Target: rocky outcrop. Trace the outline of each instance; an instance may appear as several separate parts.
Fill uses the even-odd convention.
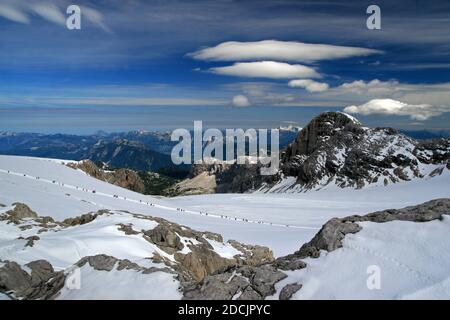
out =
[[[228,241],[233,247],[242,252],[242,256],[248,265],[258,265],[271,262],[274,260],[272,250],[266,247],[257,245],[248,245],[240,243],[234,240]]]
[[[7,293],[10,297],[18,299],[50,299],[54,298],[64,285],[65,277],[64,272],[55,272],[51,264],[43,260],[37,260],[25,265],[31,270],[31,274],[30,274],[23,270],[21,266],[15,262],[9,261],[4,262],[4,266],[0,266],[0,292]]]
[[[179,272],[182,281],[191,282],[197,282],[205,278],[205,277],[238,265],[246,265],[255,266],[270,262],[274,260],[272,251],[265,247],[259,246],[252,246],[241,244],[235,241],[230,241],[230,246],[236,248],[240,253],[231,258],[225,258],[219,255],[214,249],[208,240],[216,241],[222,243],[223,239],[220,235],[209,232],[201,232],[195,231],[187,227],[172,223],[162,219],[158,219],[159,225],[151,230],[145,231],[143,233],[146,240],[156,245],[169,254],[173,255],[177,264],[173,264],[166,259],[165,262]]]
[[[74,169],[78,169],[83,171],[87,174],[95,178],[130,190],[141,193],[145,193],[145,186],[143,181],[135,171],[128,169],[119,169],[112,171],[105,171],[97,167],[93,161],[89,160],[84,160],[76,163],[72,162],[66,165]]]
[[[287,276],[270,265],[262,265],[264,266],[254,267],[248,266],[240,267],[217,274],[208,276],[200,283],[194,286],[186,288],[184,292],[184,299],[189,300],[230,300],[234,299],[239,300],[262,300],[266,297],[275,293],[275,284]]]
[[[279,300],[288,300],[298,291],[302,288],[302,285],[297,283],[291,283],[293,284],[289,284],[282,288],[279,295]]]
[[[74,226],[86,224],[91,222],[95,220],[99,215],[103,214],[103,212],[98,212],[96,213],[89,213],[85,214],[72,218],[68,218],[62,221],[61,224],[65,226]]]
[[[45,216],[40,216],[29,207],[25,204],[21,203],[12,203],[13,209],[9,210],[4,213],[0,215],[0,221],[4,221],[18,225],[21,230],[25,230],[29,229],[34,226],[30,224],[24,224],[24,222],[29,221],[33,221],[34,225],[38,226],[42,228],[54,227],[55,223],[53,218]]]
[[[26,204],[20,203],[15,203],[13,204],[14,208],[13,209],[6,212],[6,215],[9,216],[10,221],[17,223],[19,223],[28,218],[36,218],[38,217],[37,213],[32,210]]]
[[[313,238],[311,241],[303,245],[298,251],[291,255],[277,259],[277,263],[287,265],[291,262],[308,257],[317,258],[320,256],[320,251],[323,250],[330,252],[342,247],[342,242],[347,234],[353,234],[358,232],[363,229],[357,222],[367,222],[382,223],[392,221],[426,222],[436,220],[441,220],[443,215],[450,215],[450,199],[436,199],[419,205],[407,207],[400,209],[392,209],[376,212],[361,216],[355,215],[342,218],[334,218],[327,222]]]
[[[73,270],[72,266],[65,271],[55,272],[52,265],[48,261],[42,260],[38,260],[29,263],[24,266],[30,270],[29,274],[25,269],[15,262],[7,261],[4,262],[0,261],[0,292],[7,294],[11,299],[44,300],[50,300],[58,297],[66,282],[67,275],[66,271]],[[114,269],[118,271],[127,270],[132,270],[145,274],[149,274],[155,272],[164,272],[176,275],[176,273],[167,268],[148,268],[142,267],[125,259],[124,261],[111,256],[100,254],[102,255],[90,256],[84,257],[73,265],[80,268],[88,264],[93,269],[97,271],[110,272]]]
[[[17,228],[21,230],[24,226],[30,235],[26,238],[18,238],[26,241],[24,246],[32,248],[37,241],[42,241],[37,234],[43,232],[58,232],[69,228],[75,232],[78,226],[91,223],[100,217],[107,220],[109,216],[120,215],[131,221],[137,220],[138,225],[143,223],[139,220],[149,220],[156,223],[153,228],[146,230],[134,228],[133,223],[120,223],[111,225],[126,236],[141,237],[150,243],[148,259],[155,263],[164,264],[168,270],[177,274],[180,282],[185,286],[200,282],[206,277],[239,266],[250,266],[255,267],[272,262],[274,258],[271,250],[265,247],[242,244],[236,241],[224,242],[221,235],[209,232],[200,232],[184,226],[173,223],[161,218],[123,212],[104,210],[88,213],[77,217],[65,219],[61,222],[52,220],[51,224],[42,225],[43,218],[24,205],[18,206],[14,209],[0,215],[0,219],[7,219],[11,216],[11,212],[20,212],[20,217],[28,216],[27,221],[17,220]],[[118,259],[102,255],[87,257],[80,260],[77,266],[81,267],[87,263],[96,270],[103,271],[110,271],[119,263]],[[232,258],[229,254],[224,256],[213,247],[219,245],[230,252],[236,253]],[[129,261],[120,261],[120,268],[134,268],[138,266]],[[151,272],[155,269],[138,269],[144,272]]]

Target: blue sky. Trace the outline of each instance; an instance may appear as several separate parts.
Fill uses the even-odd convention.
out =
[[[381,30],[368,30],[366,26],[366,9],[373,1],[236,1],[226,0],[204,1],[66,1],[0,0],[0,130],[77,132],[94,131],[96,127],[113,131],[141,128],[171,128],[185,125],[194,117],[219,127],[279,126],[290,121],[302,126],[314,115],[326,110],[346,110],[370,125],[415,129],[445,130],[450,128],[450,1],[375,1],[381,9]],[[66,7],[74,3],[81,7],[82,29],[70,31],[65,27]],[[87,118],[91,124],[88,129],[83,123]]]

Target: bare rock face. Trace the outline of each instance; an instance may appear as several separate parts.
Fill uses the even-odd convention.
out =
[[[272,175],[261,175],[260,171],[263,166],[259,163],[251,163],[248,161],[243,164],[239,164],[216,160],[212,162],[204,161],[206,162],[196,163],[192,165],[190,174],[188,179],[182,181],[167,190],[167,194],[170,196],[215,193],[243,193],[256,190],[265,184],[273,184],[281,178],[278,174]]]
[[[280,291],[279,300],[289,300],[293,295],[294,294],[302,288],[302,285],[297,283],[293,283],[287,285]]]
[[[235,248],[243,253],[243,257],[248,265],[260,265],[266,263],[273,262],[274,258],[272,250],[266,247],[257,245],[248,245],[240,243],[234,240],[227,241]]]
[[[140,193],[145,193],[145,186],[143,181],[135,171],[128,169],[119,169],[113,172],[106,173],[107,176],[105,181],[124,188]]]
[[[259,265],[270,262],[274,260],[272,251],[265,247],[259,246],[249,246],[233,241],[229,243],[241,253],[230,259],[222,257],[214,251],[208,239],[216,241],[223,242],[222,236],[209,232],[199,232],[184,226],[169,222],[163,219],[157,219],[159,225],[151,230],[143,232],[144,238],[169,254],[173,254],[177,264],[173,265],[170,261],[165,261],[181,274],[182,281],[191,282],[196,282],[200,281],[209,275],[214,274],[235,266],[244,265]],[[181,236],[185,239],[190,239],[186,244],[181,241]]]
[[[83,215],[72,218],[68,218],[63,221],[62,222],[63,225],[68,226],[73,226],[86,224],[91,222],[96,219],[99,214],[100,213],[86,213],[88,214],[83,214]]]
[[[0,267],[0,292],[15,292],[19,296],[23,295],[31,286],[31,277],[15,262],[7,261],[3,267]]]
[[[441,199],[437,199],[429,201],[419,205],[411,206],[400,209],[392,209],[380,211],[361,216],[352,216],[341,219],[345,222],[360,222],[367,221],[380,223],[392,221],[396,220],[400,221],[421,222],[425,222],[442,219],[442,215],[450,215],[450,199],[446,198]]]
[[[356,223],[350,222],[351,221],[345,222],[341,221],[340,219],[334,218],[327,222],[321,229],[314,237],[310,242],[302,246],[298,254],[302,258],[310,256],[313,257],[318,257],[320,254],[320,250],[325,250],[330,252],[342,247],[342,242],[346,234],[352,233],[351,234],[359,232],[362,228]]]
[[[32,261],[27,265],[31,270],[31,276],[16,263],[14,262],[7,261],[3,267],[0,267],[0,292],[8,293],[11,297],[23,299],[52,299],[62,289],[65,280],[65,276],[63,272],[54,272],[53,267],[45,260]]]
[[[37,218],[38,216],[36,212],[35,212],[29,207],[25,204],[21,203],[14,203],[14,209],[10,210],[6,212],[6,216],[8,217],[8,220],[16,224],[22,223],[23,219],[32,218]]]
[[[220,256],[214,251],[207,249],[203,246],[191,246],[191,252],[187,254],[177,253],[175,254],[175,258],[180,264],[174,268],[183,273],[187,273],[188,275],[187,279],[191,278],[195,282],[200,281],[208,275],[222,271],[237,264],[236,259],[227,259]]]
[[[35,241],[41,240],[39,236],[31,236],[29,237],[28,237],[24,240],[27,240],[27,242],[25,246],[28,247],[33,247],[35,243]]]
[[[201,282],[191,287],[185,288],[184,295],[184,299],[189,300],[229,300],[233,299],[242,300],[262,300],[266,297],[275,293],[275,284],[287,276],[269,264],[257,267],[247,266],[240,267],[224,272],[208,276]]]
[[[44,283],[48,281],[54,276],[55,272],[52,266],[48,261],[44,260],[39,260],[28,263],[27,265],[25,265],[31,269],[31,285],[33,286],[37,286],[43,282],[45,282]]]
[[[118,261],[119,260],[114,257],[113,257],[103,254],[102,254],[94,256],[90,256],[83,258],[75,264],[79,267],[83,266],[87,263],[94,269],[98,271],[112,271]]]
[[[74,169],[79,169],[83,171],[87,174],[97,179],[137,192],[142,193],[146,192],[145,191],[145,186],[143,181],[135,171],[128,169],[119,169],[115,171],[104,171],[97,167],[95,163],[90,160],[84,160],[75,164],[73,163],[69,163],[66,165]]]
[[[157,245],[170,254],[172,254],[184,248],[184,246],[181,242],[174,229],[169,224],[165,224],[161,223],[158,226],[151,230],[143,232],[148,237],[151,242]]]

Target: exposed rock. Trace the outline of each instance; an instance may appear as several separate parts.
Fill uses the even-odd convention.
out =
[[[29,237],[28,237],[24,240],[27,240],[27,244],[26,242],[25,247],[32,247],[34,246],[34,242],[40,240],[40,237],[36,236],[31,236]]]
[[[238,300],[263,300],[263,297],[255,290],[250,286],[247,286],[237,299]]]
[[[143,232],[145,239],[154,244],[169,254],[173,254],[177,264],[173,265],[170,261],[165,261],[180,273],[182,281],[192,281],[197,282],[201,280],[206,276],[220,272],[234,266],[245,265],[257,266],[274,260],[272,251],[265,247],[259,246],[252,246],[241,244],[235,241],[229,243],[241,253],[230,259],[222,257],[214,251],[207,239],[223,242],[223,238],[218,234],[207,232],[198,232],[184,226],[169,222],[163,219],[153,218],[159,223],[157,227]],[[183,244],[180,237],[187,239],[193,239],[190,242]],[[187,245],[189,252],[181,252]],[[161,261],[165,260],[161,256]]]
[[[290,271],[302,269],[306,267],[306,263],[299,259],[291,259],[279,258],[272,264],[279,269],[287,271],[292,270]]]
[[[99,214],[100,213],[86,213],[88,214],[83,214],[83,215],[72,218],[68,218],[62,221],[62,224],[66,226],[72,226],[83,225],[91,222],[96,219]]]
[[[120,260],[117,267],[117,270],[120,271],[125,269],[126,270],[139,270],[142,268],[137,264],[132,262],[127,259],[123,259],[125,260]]]
[[[175,267],[178,270],[187,272],[194,281],[201,281],[205,276],[219,272],[237,264],[237,261],[233,259],[227,259],[220,256],[214,251],[202,245],[203,246],[190,246],[191,252],[187,254],[175,253],[175,258],[180,264],[181,268]]]
[[[241,291],[242,292],[249,284],[248,280],[241,276],[235,276],[236,273],[230,272],[229,272],[208,276],[199,284],[191,288],[187,288],[183,298],[187,300],[230,300]]]
[[[27,290],[31,287],[31,276],[26,272],[15,262],[7,261],[3,267],[0,267],[0,292],[14,292],[15,296],[23,296]]]
[[[287,276],[270,265],[265,265],[259,267],[243,266],[235,269],[212,275],[207,276],[203,281],[196,285],[185,289],[184,295],[184,299],[191,300],[230,300],[237,297],[240,300],[246,300],[263,299],[268,296],[275,293],[275,284]]]
[[[274,261],[273,251],[268,248],[263,246],[255,245],[248,245],[242,244],[234,240],[227,241],[235,248],[244,254],[241,255],[248,265],[252,265],[255,266]]]
[[[217,185],[216,182],[216,178],[214,174],[210,174],[207,172],[202,172],[197,175],[184,180],[176,184],[165,190],[165,194],[168,196],[189,195],[208,194],[215,193]]]
[[[140,232],[133,230],[132,225],[128,224],[129,225],[122,224],[118,224],[118,230],[123,232],[127,235],[135,235],[140,233]]]
[[[3,208],[7,206],[1,203],[0,204],[0,208]]]
[[[171,226],[167,223],[160,223],[158,226],[151,230],[145,231],[144,235],[148,237],[151,242],[157,245],[170,254],[172,254],[178,251],[183,249],[184,247],[176,233]]]
[[[42,282],[38,285],[34,286],[29,289],[23,299],[32,300],[51,300],[57,298],[62,288],[65,286],[66,276],[62,270],[53,274],[51,278],[46,282]]]
[[[258,189],[265,184],[271,184],[279,180],[279,175],[261,175],[260,172],[262,166],[258,163],[250,163],[248,160],[246,163],[240,164],[217,160],[212,162],[207,161],[193,164],[190,173],[189,178],[180,182],[166,191],[168,196],[186,195],[216,193],[242,193]]]
[[[252,286],[261,296],[265,297],[271,295],[275,293],[274,285],[278,282],[287,277],[284,273],[278,270],[271,265],[264,265],[259,267],[253,267],[245,266],[239,269],[243,276],[249,279]]]
[[[31,286],[37,287],[35,286],[37,286],[43,282],[47,282],[48,281],[54,276],[55,272],[52,266],[48,261],[44,260],[39,260],[28,263],[27,265],[25,265],[31,269]]]
[[[443,214],[450,215],[450,199],[444,198],[442,199],[437,199],[429,201],[419,205],[406,207],[401,209],[391,209],[372,213],[362,216],[352,216],[341,219],[345,222],[360,222],[367,221],[380,223],[397,220],[401,221],[422,222],[433,221],[431,220],[442,219]]]
[[[344,222],[339,219],[335,218],[330,220],[329,220],[313,238],[311,241],[303,245],[298,253],[298,257],[304,258],[309,256],[314,257],[318,257],[320,254],[320,250],[333,251],[338,248],[342,247],[342,242],[346,234],[352,233],[356,233],[362,229],[357,223],[349,222]]]
[[[104,254],[100,254],[100,255],[91,256],[83,258],[78,262],[75,264],[79,267],[80,267],[84,266],[87,262],[94,269],[98,271],[109,271],[113,270],[114,267],[118,261],[118,259]]]
[[[287,285],[280,291],[279,300],[289,300],[293,295],[294,294],[302,288],[302,285],[297,283],[293,283]]]
[[[85,160],[75,163],[69,163],[66,165],[74,169],[79,169],[83,171],[87,174],[97,179],[137,192],[142,193],[146,192],[145,191],[145,186],[143,181],[135,171],[128,169],[120,169],[113,171],[105,171],[97,167],[95,163],[90,160]]]
[[[13,209],[6,212],[5,214],[6,218],[5,219],[11,222],[16,224],[20,224],[24,220],[22,219],[32,218],[36,218],[38,217],[37,213],[30,209],[26,204],[20,203],[15,203],[13,204],[14,208]]]

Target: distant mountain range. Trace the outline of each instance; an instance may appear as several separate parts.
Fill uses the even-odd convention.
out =
[[[190,169],[188,165],[176,166],[171,161],[170,152],[177,143],[170,140],[170,132],[130,131],[132,132],[114,133],[99,132],[89,135],[49,134],[27,133],[0,132],[0,154],[52,158],[68,160],[82,160],[87,159],[97,162],[102,162],[113,168],[128,168],[138,171],[155,171],[175,168],[185,172]],[[280,150],[286,149],[299,134],[301,128],[293,126],[280,127]],[[415,139],[424,139],[448,137],[450,132],[443,131],[439,132],[423,131],[401,131],[402,133]]]
[[[171,141],[169,132],[131,131],[133,132],[115,133],[98,132],[92,135],[47,134],[29,133],[0,132],[0,154],[52,158],[67,160],[83,160],[87,159],[97,162],[105,162],[109,167],[122,168],[128,168],[140,171],[157,171],[161,169],[177,167],[185,171],[190,166],[176,166],[172,163],[170,155],[172,148],[178,143]],[[285,148],[297,135],[299,128],[293,127],[280,129],[280,148]]]
[[[175,143],[170,141],[170,137],[167,133],[141,132],[116,133],[110,134],[101,133],[85,136],[58,134],[49,135],[28,133],[18,133],[0,132],[0,154],[52,158],[68,160],[82,160],[87,159],[97,162],[105,162],[109,167],[120,168],[130,168],[139,171],[155,171],[163,168],[174,167],[170,157],[170,151]]]

